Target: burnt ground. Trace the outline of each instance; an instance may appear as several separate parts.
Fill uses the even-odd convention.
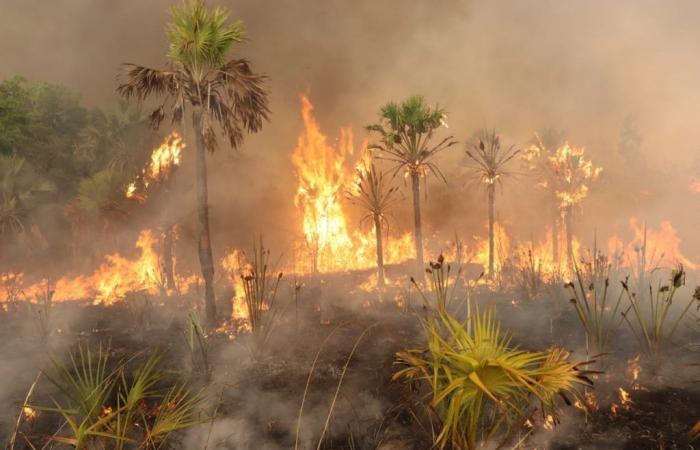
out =
[[[20,305],[0,315],[0,353],[3,357],[0,421],[0,437],[4,441],[13,428],[17,410],[40,365],[46,368],[48,353],[60,358],[78,339],[110,346],[113,361],[132,358],[135,366],[157,348],[164,352],[164,366],[168,381],[187,381],[194,386],[205,386],[218,420],[177,435],[170,442],[171,448],[203,448],[203,442],[216,449],[294,449],[299,409],[312,362],[326,337],[307,391],[299,435],[301,448],[315,448],[328,415],[329,407],[342,376],[342,380],[322,449],[430,449],[430,435],[413,421],[406,407],[414,400],[406,386],[391,381],[395,351],[420,345],[422,332],[415,314],[423,313],[417,296],[404,287],[389,288],[381,300],[376,293],[371,294],[355,288],[363,278],[359,275],[338,276],[321,282],[307,280],[298,304],[294,304],[289,293],[280,291],[279,306],[284,310],[263,353],[253,354],[249,335],[218,333],[210,338],[208,358],[212,368],[211,383],[204,383],[200,360],[193,361],[183,338],[188,311],[193,300],[185,298],[154,300],[149,320],[144,323],[140,310],[122,303],[111,306],[97,306],[76,302],[56,304],[51,322],[55,330],[48,344],[37,342],[30,313]],[[564,405],[560,424],[552,430],[544,430],[540,419],[520,448],[576,449],[650,449],[694,448],[700,445],[689,441],[687,432],[700,417],[700,390],[694,380],[700,379],[700,369],[689,364],[700,361],[700,355],[679,347],[670,351],[661,366],[652,369],[643,365],[640,380],[632,384],[626,361],[637,355],[635,343],[623,330],[618,348],[595,364],[606,373],[597,378],[594,392],[598,405],[587,413]],[[513,344],[541,351],[555,344],[571,350],[581,349],[584,336],[569,304],[556,304],[546,298],[518,302],[516,294],[497,294],[483,291],[475,296],[480,305],[495,305],[504,327],[513,333]],[[58,419],[42,412],[36,420],[25,422],[20,430],[35,444],[41,444],[60,424]],[[32,403],[49,405],[50,386],[41,380]],[[620,406],[619,387],[630,393],[631,403],[627,408]],[[357,347],[343,376],[343,371],[355,343]],[[682,341],[698,340],[688,330]],[[401,297],[404,306],[396,306],[395,297]],[[586,358],[575,351],[574,358]]]

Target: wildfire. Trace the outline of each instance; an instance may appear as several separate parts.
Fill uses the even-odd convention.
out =
[[[297,261],[300,266],[294,268],[296,272],[329,272],[372,268],[376,263],[376,238],[374,229],[367,232],[350,231],[348,216],[342,201],[345,194],[357,186],[356,172],[352,171],[353,139],[351,128],[342,128],[336,145],[330,145],[312,114],[313,106],[307,97],[301,96],[304,129],[298,139],[292,158],[299,184],[293,202],[302,214],[303,243],[297,246]],[[411,234],[407,233],[397,239],[389,239],[385,246],[385,262],[398,263],[414,257]],[[367,153],[364,144],[357,170],[366,166]]]
[[[639,390],[640,388],[639,381],[639,377],[641,372],[640,359],[640,355],[633,358],[628,360],[627,371],[630,376],[632,380],[632,390]]]
[[[31,420],[35,419],[38,415],[38,413],[35,409],[28,405],[24,405],[26,406],[23,406],[22,411],[23,414],[26,419]]]
[[[180,165],[182,149],[186,146],[177,131],[167,136],[161,145],[152,152],[149,163],[143,170],[141,175],[127,186],[126,191],[126,197],[135,199],[141,202],[145,200],[145,192],[152,182],[160,182],[168,178],[173,169]]]
[[[221,266],[228,275],[234,291],[232,299],[232,318],[237,319],[247,324],[249,314],[245,303],[243,282],[241,278],[241,274],[242,270],[246,270],[242,253],[238,250],[234,250],[221,259]]]
[[[102,264],[91,275],[71,277],[65,276],[51,283],[46,280],[26,287],[10,285],[17,299],[33,300],[47,291],[47,284],[52,292],[52,301],[92,299],[94,304],[111,304],[125,297],[127,293],[140,291],[156,294],[165,292],[165,276],[162,262],[157,250],[157,241],[150,229],[141,230],[135,245],[138,255],[135,259],[129,259],[117,253],[105,256]],[[186,292],[197,278],[176,276],[176,282],[181,292]],[[22,274],[3,274],[3,280],[11,280],[13,284],[18,280],[22,280]],[[6,285],[3,301],[13,300]]]
[[[532,146],[524,152],[524,157],[530,169],[540,172],[540,178],[539,185],[551,191],[559,202],[559,208],[563,212],[572,207],[581,203],[587,196],[590,182],[596,180],[602,171],[602,168],[594,166],[592,162],[585,157],[585,149],[581,147],[573,147],[567,142],[555,149],[549,149],[541,143]]]
[[[624,258],[626,265],[633,269],[638,276],[641,271],[647,272],[660,267],[672,267],[679,263],[691,270],[698,270],[698,264],[685,256],[680,249],[681,241],[670,221],[662,221],[658,229],[647,228],[646,224],[641,226],[635,217],[629,219],[629,224],[634,236],[632,240],[625,245],[618,237],[611,237],[608,241],[608,250],[610,255],[621,254]]]
[[[620,403],[623,408],[628,409],[632,406],[632,401],[630,395],[626,390],[619,386],[618,391]]]

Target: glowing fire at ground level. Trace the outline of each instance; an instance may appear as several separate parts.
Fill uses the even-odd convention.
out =
[[[364,231],[358,226],[354,226],[345,201],[346,194],[356,188],[358,170],[363,170],[370,155],[364,142],[356,156],[351,129],[343,129],[336,145],[331,145],[312,115],[313,107],[307,97],[302,97],[302,115],[304,127],[291,158],[299,183],[294,199],[299,215],[300,237],[292,244],[293,256],[276,268],[288,275],[298,275],[372,269],[376,267],[376,236],[374,227]],[[609,236],[605,246],[585,247],[575,235],[567,236],[564,229],[546,229],[540,241],[517,241],[504,224],[496,223],[494,232],[495,272],[489,279],[500,281],[502,286],[509,272],[528,270],[536,272],[544,281],[571,277],[572,265],[564,249],[570,246],[573,260],[578,264],[605,255],[608,263],[633,275],[660,267],[670,267],[680,263],[690,270],[697,270],[697,263],[681,253],[681,240],[669,221],[662,221],[658,229],[648,228],[632,217],[629,221],[632,237],[626,240],[618,236]],[[89,299],[96,303],[110,304],[123,298],[130,292],[140,291],[155,295],[166,293],[174,288],[180,293],[185,293],[201,280],[197,274],[175,274],[176,286],[167,287],[163,252],[158,250],[160,233],[148,229],[141,231],[134,245],[139,256],[127,258],[117,253],[105,256],[100,266],[91,275],[63,276],[55,280],[26,284],[25,274],[12,272],[0,275],[0,301],[25,300],[36,301],[50,290],[54,301]],[[132,197],[155,182],[163,182],[180,162],[183,145],[181,138],[175,133],[167,137],[161,146],[154,150],[150,163],[139,179],[129,184],[125,195]],[[460,243],[447,243],[440,247],[429,241],[423,243],[424,253],[429,255],[446,254],[448,261],[476,264],[488,269],[489,247],[488,238],[481,235]],[[404,230],[402,234],[393,233],[384,237],[384,262],[389,265],[405,263],[416,258],[412,232]],[[222,273],[232,274],[241,269],[237,264],[242,252],[237,250],[221,259]],[[232,276],[239,298],[234,299],[234,315],[240,317],[245,315],[240,302],[241,287]],[[586,174],[593,170],[588,162],[581,160]]]

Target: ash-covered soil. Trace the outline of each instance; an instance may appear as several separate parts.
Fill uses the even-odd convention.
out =
[[[0,314],[0,354],[3,358],[0,386],[0,437],[5,441],[14,429],[20,405],[39,368],[49,368],[49,357],[62,358],[79,340],[110,347],[113,362],[132,358],[135,366],[157,349],[164,352],[163,367],[169,381],[186,381],[193,387],[205,389],[216,420],[177,434],[168,444],[172,448],[240,449],[293,449],[298,438],[299,448],[315,448],[328,421],[321,449],[431,449],[431,433],[417,425],[410,413],[415,398],[407,386],[391,381],[396,351],[421,345],[422,331],[417,317],[424,313],[418,296],[408,288],[408,283],[387,289],[382,295],[361,290],[356,276],[346,275],[323,281],[306,280],[297,303],[288,292],[280,292],[279,304],[284,309],[263,352],[254,353],[249,333],[232,331],[242,323],[234,323],[209,338],[208,359],[212,375],[207,383],[200,356],[189,353],[184,334],[192,298],[153,299],[148,321],[131,305],[94,306],[77,302],[56,304],[52,316],[53,332],[48,343],[38,342],[29,310],[18,304]],[[691,364],[700,361],[699,355],[681,347],[671,351],[657,367],[648,367],[642,362],[639,378],[633,381],[627,364],[637,355],[631,336],[622,336],[618,349],[597,359],[594,367],[604,372],[595,379],[595,404],[586,411],[564,405],[560,423],[552,430],[545,429],[544,419],[533,416],[534,428],[519,430],[505,447],[561,449],[623,449],[694,448],[687,432],[700,417],[699,369]],[[517,302],[517,294],[495,294],[484,289],[474,295],[481,308],[494,304],[505,329],[512,331],[514,344],[541,351],[555,344],[573,351],[576,359],[585,359],[583,332],[567,302],[556,304],[545,298]],[[23,437],[14,448],[40,448],[61,424],[56,415],[40,412],[38,417],[24,421],[19,430]],[[41,378],[30,403],[50,406],[52,386]],[[620,388],[630,395],[630,403],[623,405],[620,399]],[[303,399],[302,421],[297,422]],[[692,341],[691,333],[679,340]]]

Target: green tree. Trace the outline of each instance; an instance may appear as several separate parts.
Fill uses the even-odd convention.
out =
[[[0,241],[5,236],[18,234],[24,232],[32,222],[33,214],[42,202],[42,194],[55,191],[53,184],[39,176],[23,157],[0,155]]]
[[[419,274],[423,269],[423,243],[420,207],[420,180],[431,173],[446,182],[445,178],[433,160],[436,154],[456,144],[451,135],[434,144],[430,142],[439,126],[445,125],[446,114],[444,109],[437,107],[430,107],[421,96],[413,96],[399,104],[390,102],[380,108],[379,122],[366,127],[369,132],[374,133],[379,136],[379,141],[370,147],[380,151],[379,158],[387,160],[395,165],[394,176],[403,171],[411,180],[413,199],[416,260]]]
[[[514,174],[506,167],[521,151],[513,146],[507,147],[501,147],[500,139],[495,130],[480,130],[477,134],[476,142],[472,144],[467,144],[466,154],[469,161],[469,167],[473,173],[486,188],[488,200],[488,220],[489,250],[488,271],[490,277],[494,275],[494,236],[495,214],[495,199],[496,183],[502,183],[502,178]]]
[[[205,284],[206,324],[212,328],[216,322],[216,309],[214,289],[214,264],[210,237],[207,174],[205,151],[213,152],[217,147],[217,134],[222,131],[232,148],[239,148],[245,132],[258,132],[269,114],[267,93],[263,87],[266,77],[253,72],[245,59],[227,59],[229,52],[245,37],[242,22],[227,23],[229,12],[223,8],[207,9],[201,0],[194,0],[171,10],[171,21],[167,30],[169,49],[167,54],[171,67],[165,71],[132,64],[124,64],[125,75],[117,90],[126,99],[134,98],[140,101],[150,97],[161,97],[163,102],[150,114],[152,124],[156,129],[168,115],[174,123],[183,121],[186,109],[190,109],[196,147],[196,177],[199,231],[199,259]]]

